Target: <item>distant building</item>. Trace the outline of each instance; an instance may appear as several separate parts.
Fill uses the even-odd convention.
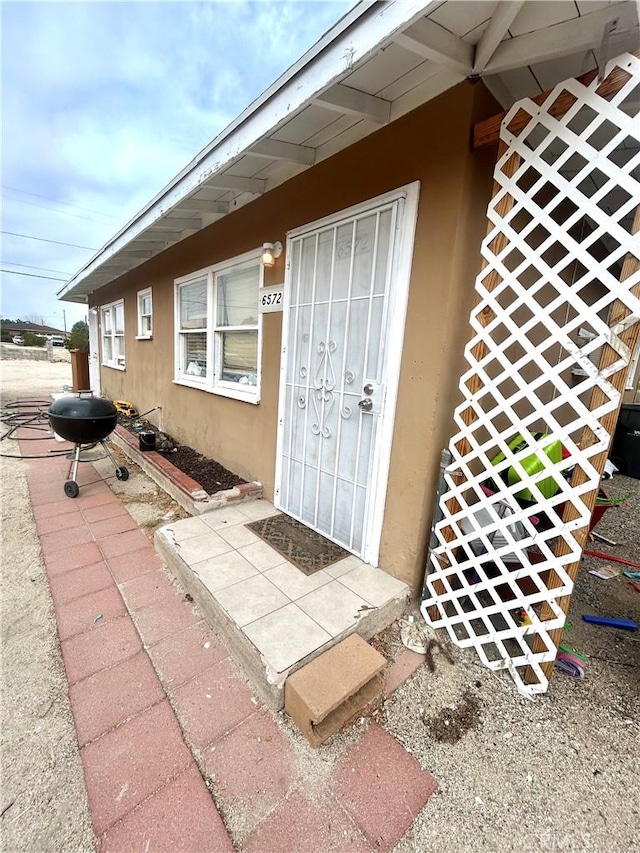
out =
[[[1,322],[3,330],[11,335],[20,335],[27,331],[31,332],[38,335],[47,336],[53,335],[66,336],[66,331],[49,326],[21,320],[2,319]]]

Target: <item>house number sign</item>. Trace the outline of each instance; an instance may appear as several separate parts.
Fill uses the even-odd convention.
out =
[[[265,313],[282,312],[284,305],[284,284],[278,284],[259,289],[259,313]]]

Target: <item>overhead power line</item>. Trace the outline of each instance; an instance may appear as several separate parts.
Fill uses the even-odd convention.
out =
[[[2,184],[2,188],[10,191],[19,193],[43,200],[50,201],[56,204],[61,205],[96,214],[116,221],[120,221],[120,217],[115,216],[92,209],[70,203],[64,202],[51,198],[13,187],[8,185]]]
[[[40,267],[42,266],[24,264],[16,262],[6,261],[3,262],[8,263],[12,266],[25,267],[23,268],[35,269],[48,272],[56,272],[70,277],[72,274],[65,271],[61,271],[56,269],[46,268]]]
[[[10,270],[2,268],[0,271],[5,273],[22,276],[33,277],[37,278],[58,281],[65,282],[69,279],[34,274]]]
[[[88,217],[84,214],[76,213],[69,211],[58,209],[49,205],[45,205],[25,199],[20,199],[9,196],[3,193],[2,197],[9,201],[16,202],[33,206],[58,214],[66,215],[75,218],[81,219],[88,222],[91,222],[105,226],[110,227],[110,223],[96,219],[92,217]]]
[[[93,247],[88,247],[75,244],[43,238],[38,237],[31,235],[27,235],[19,233],[1,230],[0,233],[8,235],[50,243],[67,246],[75,248],[86,249],[92,251],[98,251]]]

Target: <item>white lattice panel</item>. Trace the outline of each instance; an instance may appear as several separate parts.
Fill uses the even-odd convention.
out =
[[[558,85],[541,107],[528,99],[515,104],[501,125],[502,152],[495,169],[496,189],[488,210],[490,230],[481,247],[485,266],[475,283],[480,302],[471,314],[472,338],[465,351],[468,368],[459,381],[464,400],[454,412],[458,431],[451,441],[452,463],[445,475],[446,487],[440,499],[441,519],[434,526],[436,546],[431,549],[422,612],[431,626],[444,627],[457,645],[475,648],[482,661],[493,670],[507,668],[523,693],[545,692],[548,682],[540,664],[555,659],[556,648],[548,633],[563,626],[566,617],[558,599],[571,594],[573,583],[566,568],[580,559],[581,548],[576,535],[590,524],[590,513],[581,498],[597,490],[602,471],[593,461],[608,448],[610,436],[599,420],[619,406],[620,395],[609,379],[628,364],[632,353],[619,336],[640,317],[640,302],[631,291],[640,279],[637,271],[621,282],[621,266],[630,253],[639,258],[638,236],[631,233],[640,191],[639,59],[627,54],[609,64],[606,74],[623,69],[628,79],[614,95],[600,97],[597,79],[588,87],[573,79]],[[612,365],[602,369],[589,355],[607,344],[617,353]],[[553,118],[555,101],[568,93],[576,100],[561,117]],[[618,299],[629,315],[611,329],[610,309]],[[566,457],[554,462],[542,449],[559,439]],[[508,129],[524,110],[530,120],[518,135]],[[583,471],[585,482],[572,488],[567,475],[574,467]],[[575,508],[574,519],[563,522],[563,511],[571,503]],[[514,451],[508,445],[519,434],[525,446]],[[604,403],[591,399],[595,388],[603,391]],[[532,473],[531,460],[536,460],[541,469]],[[528,505],[522,500],[525,489],[530,491]],[[553,589],[549,574],[560,583]],[[493,465],[499,452],[505,459]]]

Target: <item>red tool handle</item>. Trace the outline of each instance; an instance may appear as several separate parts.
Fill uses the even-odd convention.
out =
[[[603,559],[635,568],[640,570],[640,564],[609,554],[588,550],[584,550],[583,553],[585,555]]]

